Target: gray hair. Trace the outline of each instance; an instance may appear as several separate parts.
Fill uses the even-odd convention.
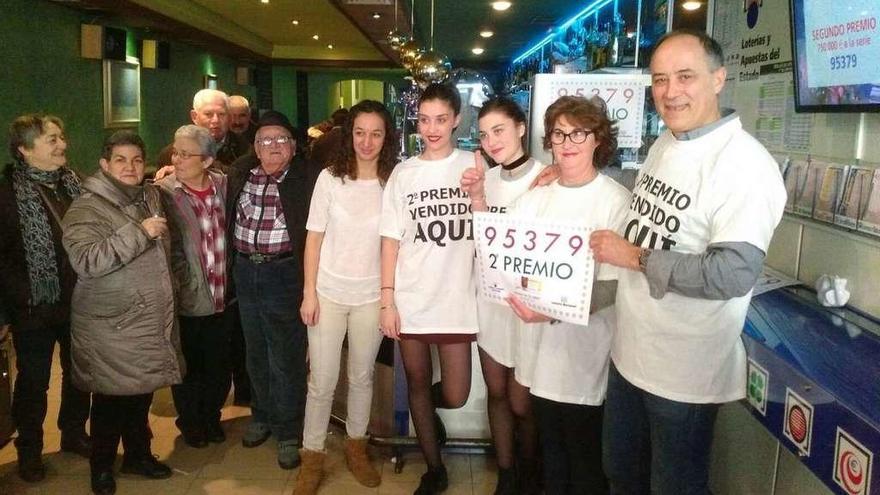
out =
[[[228,112],[229,104],[229,96],[224,92],[213,89],[202,89],[195,94],[193,100],[193,110],[198,111],[202,106],[219,98],[223,100],[224,105]]]
[[[190,124],[179,127],[174,135],[175,139],[181,138],[192,139],[197,143],[200,149],[200,153],[206,157],[216,158],[218,146],[208,130],[202,127]]]
[[[678,29],[667,33],[659,38],[654,48],[654,53],[666,41],[672,38],[683,36],[691,36],[697,39],[703,49],[710,69],[714,71],[724,66],[724,58],[722,48],[716,40],[703,31],[691,29]]]
[[[241,106],[245,107],[249,109],[250,105],[248,99],[243,96],[239,95],[233,95],[229,97],[228,103],[230,107],[233,106]]]

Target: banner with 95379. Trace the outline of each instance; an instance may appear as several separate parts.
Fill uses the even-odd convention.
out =
[[[478,259],[478,291],[483,298],[499,304],[507,305],[505,298],[512,293],[531,309],[556,319],[581,325],[588,325],[594,267],[594,261],[589,245],[589,237],[593,229],[582,224],[546,219],[525,218],[509,214],[475,212],[473,217]]]

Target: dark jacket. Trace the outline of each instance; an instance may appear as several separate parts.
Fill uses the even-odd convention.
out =
[[[66,324],[69,320],[71,295],[76,282],[76,275],[69,262],[61,242],[62,229],[52,213],[47,210],[56,256],[61,293],[60,302],[53,304],[44,304],[34,307],[29,306],[31,291],[17,203],[12,183],[12,165],[7,165],[0,180],[0,319],[4,312],[8,321],[0,321],[0,325],[11,322],[13,330],[17,332],[42,327]],[[69,197],[63,201],[70,201]]]
[[[306,162],[296,157],[284,179],[279,186],[279,193],[285,217],[287,229],[293,249],[297,276],[296,287],[290,288],[301,295],[303,282],[303,258],[306,235],[306,225],[313,189],[318,175],[315,170],[307,166]],[[228,274],[232,275],[235,257],[232,245],[234,237],[235,219],[237,212],[238,199],[250,175],[250,170],[244,171],[232,169],[228,178],[226,211],[227,215],[227,238],[229,249],[227,258]]]
[[[200,249],[201,243],[201,232],[196,215],[182,186],[174,175],[169,175],[157,183],[163,194],[163,205],[172,235],[171,266],[179,287],[179,314],[183,316],[207,316],[215,313],[214,302],[207,275],[202,266]],[[209,172],[217,196],[225,208],[227,179],[225,175],[213,172]],[[227,273],[227,281],[231,275]]]
[[[83,182],[83,195],[74,201],[63,220],[63,242],[79,280],[74,291],[71,318],[71,353],[74,383],[83,391],[112,395],[132,395],[150,393],[160,388],[180,382],[185,373],[175,312],[174,286],[169,267],[170,239],[152,240],[140,224],[149,214],[139,200],[131,200],[100,171]],[[155,209],[161,209],[160,193],[155,187],[146,186],[144,199]]]

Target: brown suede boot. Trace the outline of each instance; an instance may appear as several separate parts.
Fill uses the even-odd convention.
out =
[[[368,487],[375,487],[380,485],[381,481],[381,476],[373,467],[366,452],[367,442],[367,438],[353,439],[355,438],[346,438],[344,447],[346,462],[348,468],[359,483]]]
[[[293,495],[313,495],[316,493],[323,476],[323,467],[326,456],[324,452],[301,449],[300,452],[301,461],[300,470],[296,479],[293,490]]]

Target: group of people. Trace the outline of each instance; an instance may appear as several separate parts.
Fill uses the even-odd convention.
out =
[[[62,378],[61,447],[90,457],[94,493],[115,493],[112,463],[121,437],[125,451],[122,470],[155,478],[171,476],[170,469],[151,455],[147,415],[154,390],[171,385],[183,440],[194,448],[225,440],[219,412],[229,392],[234,327],[242,328],[253,415],[241,442],[249,448],[276,437],[281,468],[301,466],[293,493],[315,494],[324,476],[326,434],[346,338],[348,387],[345,450],[346,464],[360,484],[373,488],[382,481],[366,454],[376,356],[383,336],[397,341],[405,370],[411,419],[427,466],[416,495],[443,493],[450,482],[440,454],[447,435],[436,408],[461,408],[470,396],[472,343],[476,342],[488,394],[488,417],[498,465],[497,494],[708,494],[708,460],[718,405],[745,396],[745,353],[739,338],[751,292],[786,199],[773,157],[742,128],[737,114],[717,106],[726,73],[719,45],[704,33],[680,31],[659,40],[650,63],[654,101],[667,129],[653,146],[631,193],[600,172],[616,155],[616,131],[601,100],[565,95],[546,109],[544,144],[554,161],[546,167],[523,151],[526,117],[514,101],[502,96],[486,102],[478,114],[482,154],[455,149],[452,133],[459,122],[461,99],[454,87],[434,83],[423,90],[417,110],[423,153],[398,164],[394,124],[383,104],[367,100],[354,105],[337,131],[340,144],[318,168],[297,159],[296,131],[283,114],[267,111],[254,126],[253,152],[226,158],[229,99],[219,91],[195,95],[192,124],[178,128],[155,184],[144,183],[144,143],[135,133],[121,130],[106,139],[98,172],[82,180],[66,166],[63,125],[56,117],[23,115],[11,125],[10,151],[14,159],[0,185],[0,230],[11,235],[0,236],[0,324],[11,328],[19,366],[14,401],[20,476],[33,482],[45,476],[40,456],[52,348],[61,342]],[[554,320],[510,296],[506,307],[476,299],[472,211],[581,222],[594,229],[589,242],[596,264],[588,327]],[[440,380],[435,381],[431,346],[439,357]],[[91,395],[91,439],[84,430]],[[654,223],[659,210],[676,222]]]

